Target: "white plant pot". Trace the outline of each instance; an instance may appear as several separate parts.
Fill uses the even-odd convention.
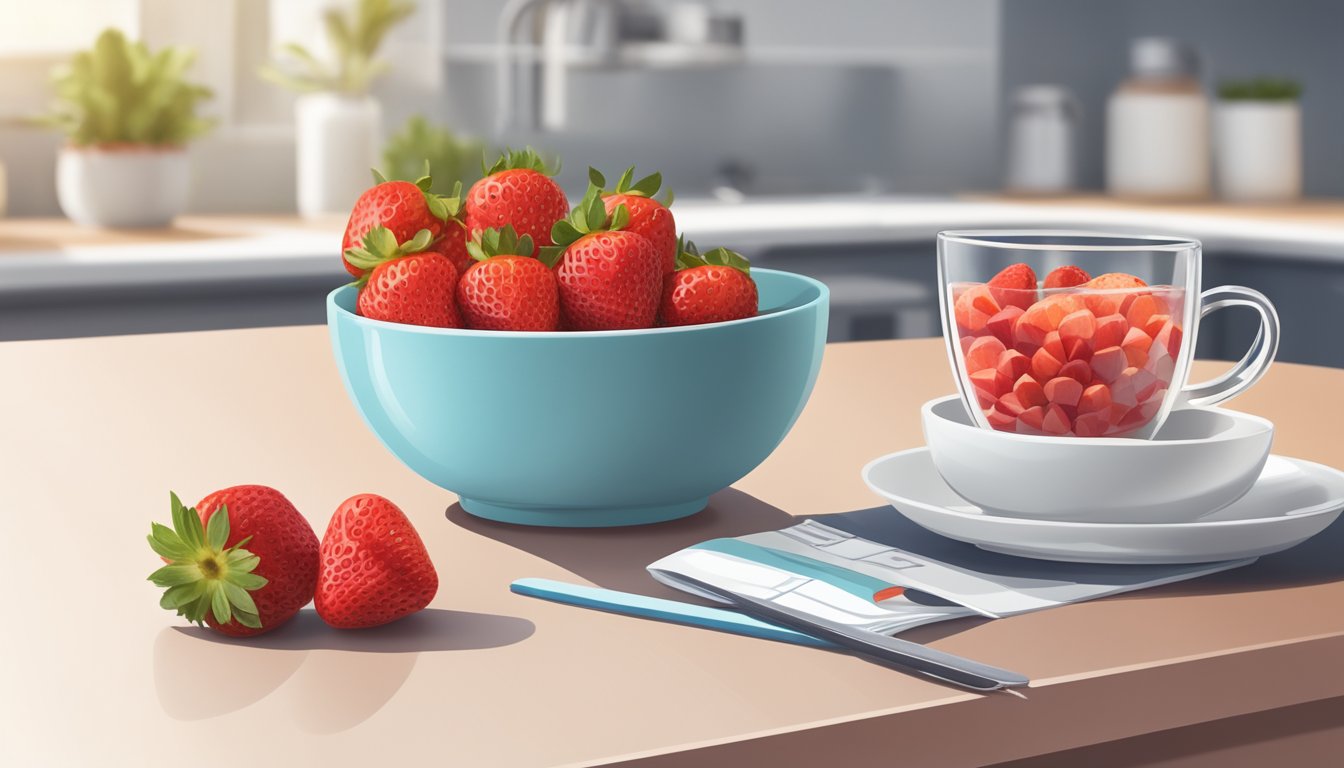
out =
[[[299,213],[306,217],[348,213],[359,195],[372,184],[370,169],[376,166],[380,147],[381,111],[379,103],[370,96],[348,96],[330,93],[300,95],[296,103],[297,186]]]
[[[1292,101],[1226,101],[1218,104],[1216,122],[1216,166],[1220,193],[1223,198],[1235,201],[1282,201],[1296,199],[1301,195],[1302,176],[1301,115],[1299,103]]]
[[[57,160],[57,190],[60,207],[69,218],[81,225],[103,227],[167,227],[186,206],[190,179],[188,157],[185,149],[142,146],[127,146],[114,148],[68,147],[60,149]]]

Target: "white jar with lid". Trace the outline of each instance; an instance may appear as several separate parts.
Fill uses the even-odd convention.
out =
[[[1198,65],[1194,51],[1179,41],[1162,38],[1138,38],[1131,45],[1131,78],[1120,85],[1110,98],[1107,106],[1106,175],[1108,192],[1117,196],[1148,199],[1203,199],[1210,194],[1210,134],[1209,101],[1197,77]]]
[[[1005,185],[1008,192],[1019,194],[1061,194],[1073,190],[1076,183],[1076,130],[1079,108],[1073,96],[1061,86],[1039,84],[1021,87],[1012,98],[1008,135]]]

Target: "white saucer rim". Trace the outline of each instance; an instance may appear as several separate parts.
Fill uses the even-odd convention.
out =
[[[983,513],[977,514],[958,511],[888,492],[878,487],[870,478],[871,470],[880,463],[931,450],[925,445],[879,456],[867,463],[860,472],[864,481],[872,491],[887,500],[911,504],[933,513],[952,516],[977,522],[986,522],[1027,527],[1072,528],[1083,530],[1134,530],[1141,527],[1168,529],[1205,529],[1223,527],[1245,527],[1280,523],[1285,520],[1300,520],[1344,509],[1344,495],[1322,503],[1273,516],[1231,520],[1199,520],[1177,523],[1136,522],[1130,523],[1065,521],[1002,516]],[[1271,453],[1271,456],[1338,476],[1344,482],[1344,471],[1315,462]],[[981,507],[963,499],[970,506]]]
[[[1021,434],[1015,432],[993,431],[996,435],[1005,440],[1030,444],[1043,443],[1054,443],[1066,438],[1073,444],[1089,446],[1123,446],[1144,443],[1159,443],[1164,446],[1176,446],[1244,439],[1244,435],[1221,434],[1208,437],[1156,441],[1144,438],[1112,437],[1075,437],[1061,438],[1057,436]],[[933,408],[947,401],[958,400],[965,405],[965,401],[959,393],[937,397],[927,401],[921,407],[921,420],[934,419],[958,429],[972,429],[978,431],[991,431],[972,424],[965,424],[940,417],[933,413]],[[1276,432],[1273,421],[1250,413],[1214,406],[1187,406],[1184,410],[1196,410],[1225,414],[1234,419],[1255,423],[1265,431]],[[1167,419],[1178,407],[1174,406],[1167,411]]]

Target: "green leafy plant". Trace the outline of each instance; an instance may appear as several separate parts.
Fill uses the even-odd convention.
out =
[[[482,142],[457,136],[446,128],[432,124],[422,116],[418,115],[410,118],[402,129],[388,140],[383,150],[383,171],[386,178],[411,181],[421,178],[426,161],[434,170],[430,191],[443,195],[450,194],[456,185],[468,186],[481,177],[480,160],[486,149]]]
[[[404,0],[359,0],[351,10],[332,8],[323,13],[324,28],[335,53],[335,63],[328,63],[320,60],[306,48],[296,43],[289,43],[281,47],[286,56],[284,60],[262,66],[260,72],[262,77],[283,87],[300,92],[332,91],[350,95],[360,95],[367,92],[372,81],[387,70],[387,63],[374,57],[390,29],[413,13],[415,4]]]
[[[208,131],[214,122],[196,115],[199,104],[213,96],[210,89],[183,79],[196,56],[189,48],[169,46],[153,54],[142,42],[130,43],[119,30],[109,29],[101,33],[91,50],[77,52],[69,63],[56,70],[53,77],[57,100],[49,112],[37,120],[66,134],[75,146],[129,144],[159,146],[177,146]]]
[[[1294,101],[1300,98],[1302,90],[1300,83],[1291,79],[1258,78],[1254,79],[1226,81],[1220,84],[1218,92],[1220,99],[1230,101]]]

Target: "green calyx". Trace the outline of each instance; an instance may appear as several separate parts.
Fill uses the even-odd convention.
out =
[[[595,168],[589,167],[589,179],[591,184],[599,189],[600,195],[611,195],[618,194],[652,198],[658,191],[662,183],[661,173],[655,172],[636,181],[633,180],[635,166],[630,166],[622,174],[614,188],[608,190],[606,180],[603,174]],[[673,205],[673,192],[668,188],[664,200],[660,201],[665,207]]]
[[[694,242],[685,239],[684,235],[678,238],[676,266],[678,270],[711,265],[731,267],[749,275],[750,271],[749,261],[739,253],[723,247],[715,248],[701,255]]]
[[[507,225],[502,229],[488,228],[478,233],[466,246],[469,254],[477,261],[483,261],[492,257],[508,255],[530,257],[535,253],[534,241],[530,235],[524,235],[520,238],[511,225]]]
[[[539,154],[529,146],[517,151],[507,147],[493,165],[487,166],[484,155],[482,159],[483,175],[487,176],[504,171],[523,169],[536,171],[544,175],[553,176],[560,172],[560,162],[558,157],[554,169],[549,168]]]
[[[355,283],[361,288],[368,282],[369,272],[380,265],[399,258],[424,252],[435,241],[428,229],[420,229],[410,241],[399,244],[394,234],[387,227],[377,226],[372,229],[364,236],[362,246],[347,249],[344,255],[347,262],[360,269],[365,270],[365,274]]]
[[[152,550],[170,562],[147,577],[155,586],[166,588],[159,605],[200,626],[209,614],[220,625],[234,621],[253,629],[262,628],[257,607],[250,593],[266,585],[269,580],[253,572],[261,559],[243,547],[252,537],[247,537],[232,547],[224,548],[230,533],[228,509],[223,505],[211,516],[208,527],[203,525],[196,509],[183,506],[176,494],[170,494],[173,529],[155,522],[148,537]]]
[[[425,160],[423,174],[413,182],[421,191],[431,215],[446,223],[452,220],[460,220],[463,207],[462,185],[460,181],[455,182],[451,195],[441,195],[431,192],[432,180],[429,161]],[[388,179],[377,169],[370,169],[376,185],[387,183]]]
[[[601,188],[591,183],[583,198],[571,211],[567,217],[555,223],[551,231],[551,238],[555,245],[542,248],[538,258],[553,267],[567,247],[585,235],[597,232],[622,230],[629,222],[630,214],[626,205],[619,205],[608,215],[601,194]]]

